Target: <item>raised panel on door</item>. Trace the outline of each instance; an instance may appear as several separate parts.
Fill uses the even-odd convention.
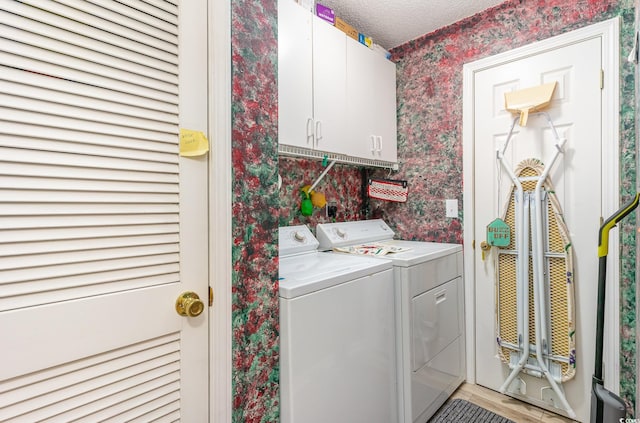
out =
[[[312,14],[292,0],[278,0],[278,7],[278,142],[282,144],[310,148],[314,148],[313,123],[312,36]]]
[[[600,81],[601,59],[601,39],[593,38],[477,72],[475,76],[474,116],[475,214],[475,243],[486,240],[486,227],[494,218],[503,217],[512,182],[496,163],[496,150],[504,144],[513,116],[504,110],[504,93],[557,80],[558,85],[548,112],[560,136],[567,139],[563,152],[554,165],[550,177],[562,210],[572,244],[575,280],[576,334],[576,376],[563,384],[567,399],[581,421],[588,420],[588,406],[593,360],[595,310],[597,262],[594,255],[601,212],[601,96]],[[476,283],[476,382],[497,391],[510,372],[509,367],[497,358],[494,250],[483,261],[478,251],[474,258]],[[555,152],[554,138],[544,115],[531,116],[525,128],[518,126],[505,154],[513,169],[522,159],[535,158],[547,164]],[[520,398],[544,406],[539,390],[549,384],[546,380],[521,373],[520,377],[526,382],[526,394]],[[500,313],[513,313],[506,321],[516,322],[515,310],[501,304]]]
[[[316,149],[329,152],[342,153],[347,140],[346,93],[346,35],[341,31],[316,16],[313,16],[313,88]]]
[[[74,9],[52,1],[40,1],[36,7],[17,2],[6,2],[1,5],[0,22],[9,28],[0,51],[0,166],[4,171],[0,181],[0,322],[0,337],[11,345],[0,350],[0,422],[161,420],[204,421],[208,415],[208,349],[207,310],[190,320],[175,313],[175,302],[182,291],[195,291],[203,298],[208,298],[207,215],[206,158],[186,159],[178,156],[178,134],[181,127],[207,132],[206,67],[206,1],[156,4],[135,0],[98,7],[88,2],[76,2]]]

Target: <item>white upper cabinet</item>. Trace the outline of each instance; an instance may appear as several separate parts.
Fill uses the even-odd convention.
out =
[[[396,70],[395,65],[380,54],[362,45],[353,39],[347,38],[347,112],[350,124],[349,128],[350,154],[359,157],[395,162],[397,161],[397,131],[396,108]]]
[[[397,163],[396,129],[396,106],[395,65],[378,53],[350,38],[344,33],[311,13],[291,0],[278,0],[278,43],[279,143],[286,146],[299,147],[319,153],[336,153],[354,158]]]

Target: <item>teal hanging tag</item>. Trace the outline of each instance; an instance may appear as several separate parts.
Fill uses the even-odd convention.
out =
[[[511,229],[508,224],[501,219],[497,218],[488,225],[487,226],[486,236],[487,242],[490,246],[502,247],[506,247],[510,245],[511,241]]]

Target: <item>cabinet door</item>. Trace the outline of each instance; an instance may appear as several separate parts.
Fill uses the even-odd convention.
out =
[[[397,162],[397,129],[396,86],[396,67],[394,63],[388,60],[384,56],[372,51],[373,59],[372,71],[374,74],[374,81],[372,87],[376,101],[373,103],[375,107],[373,123],[374,127],[374,131],[378,136],[378,146],[380,155],[380,159],[386,161]]]
[[[348,154],[343,150],[347,140],[346,93],[346,34],[313,15],[313,84],[316,149],[324,151]]]
[[[395,162],[397,158],[396,131],[396,103],[395,64],[389,61],[380,54],[351,39],[347,39],[347,101],[350,141],[350,154],[354,156]]]
[[[372,55],[372,51],[350,37],[347,41],[347,113],[349,121],[349,155],[371,159],[377,158],[376,135],[373,131],[373,112],[375,99],[373,92]]]
[[[278,114],[279,136],[279,143],[294,146],[313,148],[313,115],[312,74],[312,32],[311,13],[291,0],[278,0],[278,85],[279,109]]]

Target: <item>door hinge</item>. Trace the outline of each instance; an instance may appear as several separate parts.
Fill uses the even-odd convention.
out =
[[[603,90],[604,88],[604,71],[605,70],[601,69],[600,74],[600,89]]]
[[[213,290],[211,286],[209,286],[209,300],[208,304],[210,308],[213,304],[214,298],[214,294]]]
[[[471,243],[472,249],[476,250],[475,249],[475,240],[476,239],[472,240],[472,245]]]

